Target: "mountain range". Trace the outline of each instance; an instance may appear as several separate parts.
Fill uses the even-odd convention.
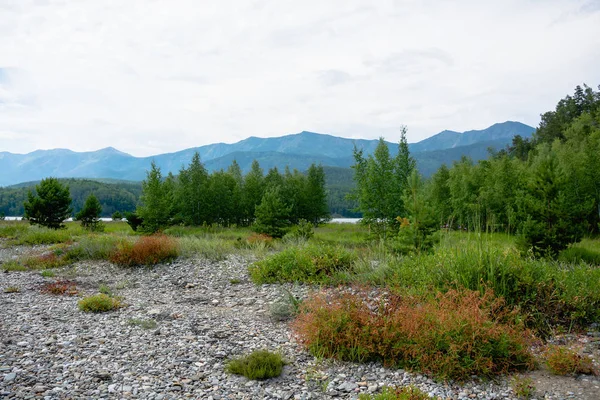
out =
[[[305,131],[301,133],[272,138],[251,137],[233,144],[217,143],[149,157],[135,157],[111,147],[91,152],[76,152],[65,149],[39,150],[26,154],[16,154],[0,151],[0,186],[7,186],[25,182],[39,180],[46,177],[109,178],[136,181],[143,180],[153,159],[165,175],[170,172],[177,174],[181,167],[188,165],[194,153],[198,152],[206,168],[210,171],[226,169],[235,159],[243,171],[248,171],[253,160],[257,160],[265,171],[273,167],[305,170],[313,163],[334,167],[350,167],[353,163],[353,146],[363,150],[365,154],[372,154],[379,140],[350,139]],[[536,129],[518,122],[509,121],[495,124],[486,129],[463,132],[444,131],[417,143],[409,144],[410,151],[417,161],[417,165],[422,175],[429,176],[443,164],[450,164],[464,156],[471,157],[475,161],[489,157],[488,148],[500,149],[511,143],[514,136],[530,137]],[[392,154],[397,152],[397,143],[386,142]]]

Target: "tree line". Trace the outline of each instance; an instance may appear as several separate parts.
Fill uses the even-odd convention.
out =
[[[142,194],[136,212],[141,230],[153,232],[175,224],[192,225],[253,226],[255,230],[275,237],[283,235],[289,226],[303,220],[316,224],[329,218],[323,166],[311,165],[306,174],[287,168],[281,174],[276,167],[271,169],[265,175],[257,160],[253,162],[249,172],[245,176],[235,160],[227,170],[221,170],[209,174],[196,152],[188,166],[181,169],[177,177],[170,173],[164,179],[160,169],[153,162],[147,177],[142,183]]]
[[[382,238],[391,232],[395,240],[406,244],[406,236],[418,247],[425,245],[432,232],[441,227],[498,231],[519,235],[522,248],[540,256],[554,256],[571,243],[578,242],[583,236],[598,234],[600,229],[600,93],[585,85],[576,87],[574,94],[559,101],[555,110],[544,113],[539,126],[531,139],[515,136],[511,146],[498,152],[492,152],[489,159],[475,163],[465,156],[450,167],[444,165],[425,183],[420,178],[408,153],[403,130],[399,155],[392,159],[382,139],[373,156],[365,158],[359,150],[355,150],[355,181],[358,187],[352,196],[358,201],[366,220]]]

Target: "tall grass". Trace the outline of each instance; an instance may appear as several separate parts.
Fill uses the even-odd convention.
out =
[[[600,319],[600,293],[597,289],[600,285],[600,269],[586,264],[567,264],[554,261],[523,258],[515,247],[511,237],[500,234],[469,234],[453,233],[447,235],[435,249],[434,254],[424,254],[407,257],[394,257],[381,250],[375,250],[382,254],[377,262],[363,262],[358,264],[357,275],[346,280],[362,283],[387,285],[402,293],[423,293],[433,290],[446,291],[453,288],[466,288],[483,292],[488,288],[493,289],[496,294],[505,298],[508,305],[520,307],[527,319],[529,325],[543,335],[549,335],[555,325],[568,328],[581,327]]]

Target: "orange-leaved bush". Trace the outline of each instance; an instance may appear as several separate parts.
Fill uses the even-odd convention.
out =
[[[506,311],[502,298],[496,298],[490,289],[483,294],[465,289],[439,293],[434,297],[403,297],[386,293],[370,300],[367,292],[323,292],[303,302],[300,314],[292,325],[298,339],[314,355],[356,361],[380,360],[386,365],[402,367],[422,372],[444,379],[465,380],[472,375],[491,376],[534,367],[534,358],[530,350],[532,335],[524,327],[515,313]]]
[[[112,254],[110,259],[113,263],[126,266],[148,265],[152,265],[171,260],[177,257],[178,251],[176,242],[171,238],[165,235],[159,234],[155,235],[141,237],[134,243],[127,241],[123,241],[118,244],[116,249]]]

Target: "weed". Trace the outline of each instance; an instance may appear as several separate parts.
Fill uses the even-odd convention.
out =
[[[597,375],[598,371],[594,367],[592,361],[589,357],[580,355],[575,351],[566,347],[553,345],[549,347],[545,354],[546,365],[551,372],[556,375],[569,375],[582,374]]]
[[[241,284],[242,282],[242,280],[238,278],[231,278],[229,282],[230,282],[230,284],[234,285]]]
[[[99,293],[105,294],[109,296],[113,296],[113,293],[111,289],[108,285],[102,284],[101,284],[98,289]]]
[[[526,400],[532,398],[535,392],[535,387],[531,378],[526,378],[515,376],[511,381],[511,385],[512,389],[516,396],[520,399],[524,399]]]
[[[123,280],[125,281],[121,281],[116,284],[115,287],[116,290],[121,290],[131,286],[133,284],[128,280]]]
[[[121,302],[117,299],[109,296],[105,294],[100,293],[95,295],[89,296],[82,299],[78,302],[79,309],[85,312],[93,312],[95,313],[112,311],[121,307]]]
[[[18,293],[22,290],[19,287],[15,286],[9,286],[4,289],[4,293]]]
[[[40,276],[47,278],[51,278],[55,277],[55,275],[54,271],[50,270],[42,270],[40,274],[42,275]]]
[[[495,298],[491,290],[482,295],[478,292],[463,290],[452,290],[444,294],[439,293],[434,297],[419,296],[403,297],[384,293],[375,300],[369,300],[369,293],[325,292],[304,301],[299,315],[292,325],[299,340],[314,356],[329,357],[358,362],[381,360],[386,365],[397,366],[423,372],[444,379],[464,380],[473,375],[491,376],[534,367],[534,360],[529,348],[531,337],[519,322],[517,314],[504,311],[502,299]]]
[[[430,397],[424,392],[418,388],[414,386],[405,386],[407,387],[395,388],[391,388],[387,387],[379,394],[373,395],[363,394],[359,395],[359,400],[430,400]]]
[[[146,320],[139,319],[135,318],[134,318],[127,321],[129,325],[141,327],[143,329],[147,330],[151,329],[155,329],[158,325],[156,321],[152,319]]]
[[[271,305],[270,312],[272,318],[277,321],[286,321],[291,319],[297,315],[302,301],[294,296],[290,291],[284,289],[286,293],[277,301]]]
[[[252,352],[248,355],[238,358],[233,359],[227,363],[226,368],[227,372],[239,375],[242,375],[252,380],[261,380],[279,376],[283,369],[285,363],[281,355],[277,353],[273,353],[267,350],[260,350]]]
[[[174,240],[164,235],[144,236],[133,244],[127,241],[121,241],[117,247],[116,251],[111,255],[110,260],[116,264],[126,266],[153,265],[171,260],[177,257],[178,253],[176,244]]]
[[[66,280],[56,280],[58,281],[43,284],[40,290],[43,293],[55,295],[65,295],[72,296],[78,293],[75,282]]]
[[[352,270],[357,255],[339,246],[321,245],[307,245],[309,246],[292,247],[273,255],[253,264],[249,267],[249,272],[252,279],[256,284],[283,282],[281,281],[296,282],[303,282],[326,283],[331,282],[336,273]]]

